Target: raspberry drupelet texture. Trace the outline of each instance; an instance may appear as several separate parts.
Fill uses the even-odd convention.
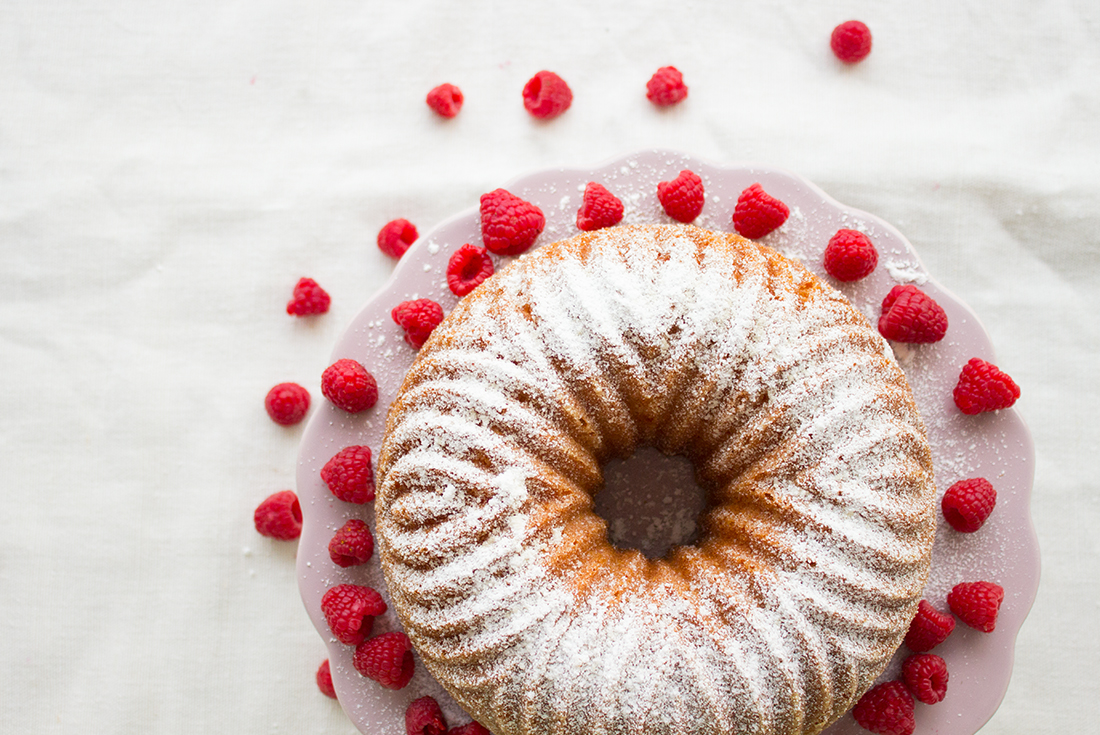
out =
[[[781,201],[765,192],[758,182],[742,191],[736,204],[732,219],[735,228],[740,235],[749,239],[759,239],[769,234],[783,224],[789,216],[789,208]]]
[[[828,274],[843,282],[851,282],[864,278],[874,270],[878,261],[878,253],[872,242],[864,233],[850,229],[840,229],[829,239],[824,252],[824,267]]]
[[[343,568],[360,565],[368,561],[372,557],[374,546],[374,538],[368,526],[364,521],[357,519],[351,519],[342,527],[335,532],[328,545],[329,555],[334,564]]]
[[[979,477],[959,481],[950,486],[945,493],[941,502],[942,511],[946,520],[955,530],[965,533],[973,533],[981,528],[995,507],[997,496],[996,490],[988,480]]]
[[[343,644],[356,645],[363,642],[371,632],[374,617],[384,614],[387,609],[386,603],[375,589],[366,586],[350,584],[341,584],[327,590],[322,598],[321,605],[322,612],[334,636]]]
[[[289,382],[278,384],[271,388],[265,397],[265,409],[271,419],[278,424],[286,426],[297,424],[305,417],[310,405],[310,396],[308,390],[298,384]]]
[[[560,76],[553,72],[544,70],[536,73],[525,85],[522,93],[525,109],[533,116],[539,119],[546,120],[554,118],[565,112],[571,105],[573,95],[569,86]]]
[[[877,685],[863,695],[852,710],[853,717],[861,727],[879,735],[912,735],[915,729],[915,707],[913,699],[901,681],[889,681]]]
[[[400,258],[418,237],[417,228],[406,219],[400,218],[389,222],[382,227],[378,234],[377,241],[378,246],[386,255],[396,258]]]
[[[577,213],[576,222],[578,229],[585,231],[590,231],[612,226],[617,224],[622,220],[624,213],[623,202],[598,182],[588,182],[583,193],[582,204]]]
[[[949,676],[944,659],[934,654],[917,654],[909,657],[902,663],[902,673],[904,682],[912,695],[920,702],[931,705],[942,701],[946,693]]]
[[[454,252],[448,262],[446,273],[447,284],[452,293],[460,297],[469,293],[493,274],[494,268],[492,260],[488,253],[487,248],[466,243]]]
[[[911,622],[903,643],[912,651],[919,653],[930,651],[944,641],[954,631],[956,624],[955,620],[951,615],[939,611],[924,599],[918,603],[918,611]]]
[[[353,665],[360,674],[377,682],[385,688],[396,690],[404,688],[412,678],[415,666],[411,642],[405,634],[398,631],[385,633],[365,641],[358,645],[353,656]]]
[[[442,711],[437,701],[432,696],[423,696],[410,703],[406,711],[405,720],[407,735],[444,735],[447,729]]]
[[[296,283],[291,299],[288,303],[286,309],[288,314],[301,317],[326,313],[329,308],[331,301],[329,294],[312,279],[303,277]]]
[[[360,363],[350,359],[339,359],[323,371],[321,385],[323,395],[336,406],[350,413],[356,413],[373,407],[379,398],[376,380]]]
[[[329,659],[325,659],[316,672],[315,680],[319,690],[325,695],[333,699],[337,698],[331,672]]]
[[[542,211],[535,205],[518,197],[503,189],[499,188],[480,197],[480,210],[481,230],[484,244],[490,252],[500,255],[520,255],[531,247],[545,226],[545,218]]]
[[[302,517],[299,500],[293,491],[286,490],[275,493],[264,500],[256,509],[254,513],[254,524],[257,531],[263,536],[280,540],[293,540],[300,536],[302,528]]]
[[[336,498],[350,503],[361,504],[375,500],[375,486],[371,460],[371,449],[364,445],[352,445],[342,449],[325,464],[320,473],[322,479]]]
[[[837,58],[843,62],[853,64],[862,60],[870,53],[872,45],[872,38],[870,30],[863,22],[855,20],[850,20],[836,26],[832,32],[830,39],[830,47]]]
[[[444,316],[442,307],[437,303],[427,298],[401,302],[391,310],[391,318],[405,331],[405,341],[415,349],[419,349],[442,320]]]
[[[956,405],[965,414],[972,415],[1011,407],[1021,394],[1020,388],[1009,376],[994,365],[979,358],[971,358],[963,368],[953,394]]]
[[[895,342],[927,344],[937,342],[943,339],[947,331],[948,321],[945,311],[938,303],[915,285],[895,285],[882,302],[881,313],[878,323],[879,332],[886,338]]]
[[[701,177],[689,170],[682,170],[673,180],[659,182],[657,186],[657,196],[666,214],[672,218],[685,224],[693,221],[702,211],[705,201],[704,189]]]
[[[1004,590],[999,584],[985,581],[957,584],[948,595],[947,601],[952,612],[968,626],[986,633],[992,632],[995,628],[1000,606],[1004,597]]]
[[[654,104],[661,107],[674,105],[685,99],[688,94],[688,87],[684,84],[681,72],[675,66],[665,66],[658,69],[649,80],[646,86],[646,97]]]
[[[453,118],[459,113],[464,101],[463,93],[456,85],[445,83],[435,87],[427,93],[426,104],[437,114],[445,118]]]

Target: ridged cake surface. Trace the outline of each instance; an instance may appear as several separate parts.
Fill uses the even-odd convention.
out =
[[[422,348],[391,407],[379,461],[378,530],[382,563],[392,603],[424,663],[462,706],[497,735],[815,733],[843,714],[884,668],[904,635],[928,575],[934,530],[931,458],[921,419],[888,345],[848,301],[795,262],[741,237],[679,226],[626,226],[586,233],[524,254],[461,301]],[[691,459],[707,499],[696,544],[675,546],[660,560],[608,544],[606,524],[592,509],[606,459],[631,455],[642,444]]]

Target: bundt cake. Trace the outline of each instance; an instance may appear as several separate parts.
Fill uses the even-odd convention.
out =
[[[390,409],[379,462],[378,527],[382,565],[393,605],[425,665],[470,714],[497,735],[732,733],[816,733],[844,713],[882,671],[907,630],[928,575],[934,528],[931,456],[921,419],[888,345],[846,299],[791,259],[741,237],[691,227],[654,225],[613,227],[553,243],[518,258],[458,303],[421,350]],[[609,544],[605,521],[592,510],[604,462],[646,445],[690,459],[707,498],[698,539],[655,559]]]

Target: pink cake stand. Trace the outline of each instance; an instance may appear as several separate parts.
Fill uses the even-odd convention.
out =
[[[895,284],[915,283],[946,310],[950,325],[946,339],[933,345],[895,345],[896,354],[909,379],[930,434],[939,493],[957,480],[983,475],[998,491],[998,505],[984,527],[974,534],[959,534],[942,521],[935,541],[932,574],[924,595],[937,609],[946,610],[946,594],[960,581],[990,580],[1001,584],[1007,591],[994,633],[984,634],[962,625],[935,652],[946,660],[950,676],[947,698],[936,706],[916,705],[917,734],[972,735],[992,716],[1005,694],[1011,673],[1016,636],[1034,600],[1039,580],[1039,551],[1029,512],[1035,454],[1028,430],[1014,409],[966,417],[954,406],[951,393],[963,364],[973,356],[996,362],[990,338],[970,309],[929,276],[911,244],[893,227],[874,216],[838,203],[810,182],[783,171],[755,166],[717,166],[680,153],[650,150],[631,154],[594,168],[545,170],[513,181],[503,187],[542,208],[548,222],[535,246],[576,234],[575,218],[586,182],[599,181],[625,202],[624,223],[669,223],[656,197],[656,186],[688,168],[703,177],[707,202],[695,225],[714,230],[732,231],[731,215],[740,191],[757,182],[792,209],[787,223],[761,241],[802,262],[846,294],[855,306],[876,323],[882,298]],[[326,547],[333,533],[349,519],[360,518],[374,528],[374,506],[349,504],[335,499],[318,476],[325,462],[346,445],[358,444],[379,450],[388,406],[415,354],[390,316],[391,307],[406,299],[431,298],[449,311],[457,301],[445,284],[445,267],[452,252],[466,242],[481,244],[478,209],[475,205],[425,234],[405,253],[387,285],[367,303],[336,344],[331,359],[354,358],[378,379],[380,398],[375,408],[353,416],[320,401],[306,428],[300,449],[296,483],[305,521],[297,558],[300,593],[313,623],[326,643],[338,699],[358,730],[373,735],[403,735],[405,706],[413,699],[429,693],[440,702],[451,727],[469,719],[420,665],[408,688],[392,692],[359,675],[351,664],[353,649],[334,640],[319,607],[325,590],[339,583],[364,584],[387,594],[377,559],[345,570],[331,563]],[[830,280],[821,267],[823,247],[839,227],[861,230],[873,240],[881,259],[872,275],[852,285]],[[644,450],[632,460],[607,469],[608,485],[642,487],[668,472],[691,485],[690,470]],[[624,506],[614,510],[613,539],[646,547],[644,502],[633,505],[620,493],[613,494]],[[847,714],[825,731],[831,735],[867,733]],[[399,628],[392,611],[375,621],[374,634]],[[904,647],[883,675],[883,679],[899,678]]]

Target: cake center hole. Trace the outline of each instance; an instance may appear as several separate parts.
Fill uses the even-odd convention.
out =
[[[609,543],[618,548],[637,549],[650,559],[662,559],[672,546],[696,543],[700,516],[706,504],[705,491],[695,482],[693,466],[689,460],[680,456],[668,456],[651,447],[641,447],[627,460],[609,460],[603,467],[605,485],[595,496],[595,512],[608,522]]]

